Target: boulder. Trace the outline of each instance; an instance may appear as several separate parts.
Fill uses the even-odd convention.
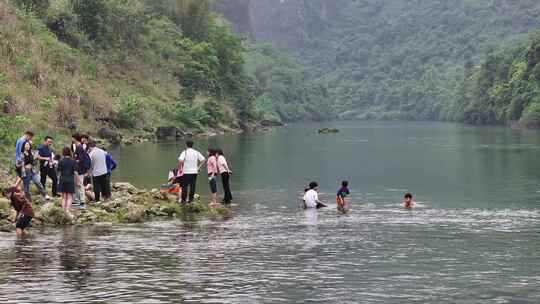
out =
[[[137,223],[141,222],[145,219],[146,215],[146,210],[142,206],[131,203],[130,202],[127,206],[127,211],[124,215],[123,218],[123,222],[132,223]]]
[[[155,135],[158,140],[173,140],[177,138],[179,130],[175,127],[170,126],[168,127],[158,127],[155,132]]]
[[[110,142],[114,144],[118,144],[122,142],[123,137],[121,133],[117,131],[113,130],[109,128],[103,127],[98,130],[98,136],[109,141]]]
[[[284,125],[281,121],[277,120],[273,120],[267,119],[266,120],[262,120],[260,123],[261,126],[266,127],[275,127],[284,126]]]
[[[58,226],[63,226],[72,224],[73,218],[66,214],[62,208],[53,203],[48,203],[43,206],[36,214],[36,218],[40,220],[43,223]]]
[[[133,195],[133,194],[137,194],[139,190],[136,187],[129,183],[123,182],[118,182],[113,184],[113,189],[117,191],[124,192],[126,192]]]
[[[322,128],[317,131],[319,132],[317,133],[322,134],[339,133],[339,130],[334,128]]]

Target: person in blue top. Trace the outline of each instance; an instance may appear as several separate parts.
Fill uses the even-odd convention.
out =
[[[42,145],[38,147],[38,154],[37,158],[40,164],[40,180],[42,185],[46,190],[46,185],[47,177],[51,178],[52,184],[52,193],[53,197],[59,197],[57,188],[58,186],[58,177],[56,168],[54,164],[54,154],[52,150],[52,146],[54,141],[52,137],[46,136]]]
[[[351,194],[348,188],[348,181],[343,181],[341,185],[341,188],[338,190],[336,200],[338,212],[339,211],[345,214],[348,210],[348,205],[346,201],[346,197]]]
[[[111,154],[104,148],[103,149],[106,153],[106,164],[107,168],[108,176],[111,177],[113,171],[117,168],[117,163],[113,158]]]
[[[22,153],[24,144],[27,142],[31,142],[33,137],[34,137],[34,133],[30,131],[26,131],[21,138],[19,138],[16,142],[15,162],[15,166],[17,177],[16,183],[15,183],[14,187],[19,187],[22,181],[23,165]]]

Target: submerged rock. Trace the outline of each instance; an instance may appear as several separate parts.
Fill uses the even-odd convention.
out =
[[[322,128],[318,130],[318,133],[322,134],[339,133],[339,129],[331,128]]]

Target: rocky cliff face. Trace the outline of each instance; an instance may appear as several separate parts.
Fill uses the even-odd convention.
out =
[[[251,9],[252,9],[252,0],[220,0],[213,2],[213,9],[218,12],[222,14],[232,25],[234,30],[238,33],[245,34],[251,39],[255,39],[254,32],[254,26]]]
[[[324,29],[331,20],[337,16],[339,4],[340,0],[331,1],[321,0],[217,0],[214,5],[214,9],[222,14],[231,23],[237,31],[246,34],[251,38],[260,42],[271,42],[280,47],[295,50],[303,48],[311,33],[315,33],[319,30]]]

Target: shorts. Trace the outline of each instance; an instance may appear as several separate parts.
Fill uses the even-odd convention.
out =
[[[21,215],[17,221],[16,224],[16,228],[19,229],[23,230],[29,227],[32,219],[32,217],[25,215]]]
[[[217,192],[217,180],[214,176],[214,178],[209,179],[210,190],[212,194],[216,194]]]

